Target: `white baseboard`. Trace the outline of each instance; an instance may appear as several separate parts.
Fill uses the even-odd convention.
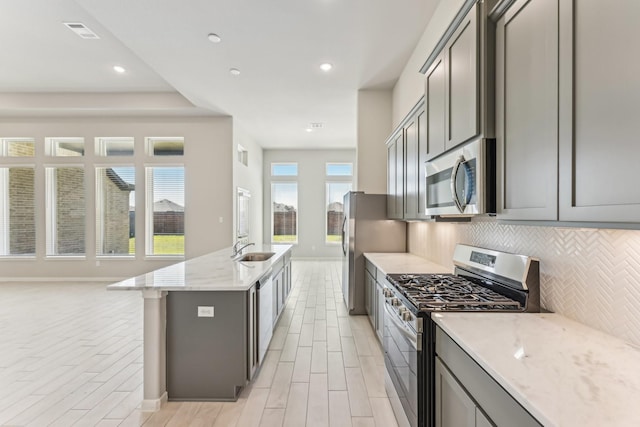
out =
[[[168,395],[166,390],[161,397],[157,399],[144,399],[141,404],[140,409],[144,412],[154,412],[160,410],[164,404],[168,401]]]

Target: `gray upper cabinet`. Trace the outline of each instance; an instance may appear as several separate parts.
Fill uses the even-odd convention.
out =
[[[404,151],[405,149],[405,172],[404,176],[405,182],[404,218],[416,218],[418,214],[418,171],[419,151],[417,122],[415,116],[411,116],[404,126],[405,142]]]
[[[427,115],[423,104],[419,104],[417,109],[412,113],[404,125],[405,139],[405,206],[404,219],[424,219],[428,218],[425,213],[426,207],[426,174],[425,163],[427,159]]]
[[[559,83],[560,117],[560,157],[559,220],[573,221],[640,222],[640,187],[638,183],[637,160],[640,155],[640,145],[637,140],[640,133],[640,121],[637,116],[640,94],[640,56],[632,46],[640,37],[638,18],[640,14],[640,3],[636,0],[619,0],[607,2],[560,0],[560,79]]]
[[[558,220],[558,174],[558,0],[517,0],[496,24],[496,132],[498,164],[498,216],[503,219]]]
[[[426,115],[423,103],[421,99],[401,124],[387,141],[388,161],[388,176],[387,217],[391,219],[425,219],[426,197],[426,181],[424,165],[427,155],[427,132]]]
[[[403,219],[404,207],[404,147],[403,130],[401,127],[391,138],[387,144],[388,159],[387,180],[387,217],[390,219]]]
[[[493,52],[494,28],[492,22],[488,21],[486,12],[495,2],[491,0],[478,2],[467,0],[421,69],[425,76],[425,98],[427,129],[427,159],[433,158],[461,144],[478,137],[493,137],[494,120],[493,89],[493,69],[494,63]]]
[[[445,113],[446,103],[445,98],[446,92],[444,55],[442,52],[427,71],[425,77],[425,104],[427,129],[426,132],[426,158],[430,159],[445,151],[446,129],[446,120]]]
[[[474,5],[468,13],[445,47],[446,98],[445,96],[446,136],[445,149],[448,150],[472,138],[480,133],[479,124],[479,77],[480,67],[478,61],[479,40],[478,25],[478,6]]]

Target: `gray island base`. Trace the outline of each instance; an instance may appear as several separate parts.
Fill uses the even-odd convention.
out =
[[[276,323],[291,288],[291,274],[290,263],[291,245],[261,245],[251,252],[273,252],[274,256],[264,261],[240,262],[230,259],[231,247],[110,285],[109,290],[140,290],[144,299],[143,341],[143,400],[141,406],[142,411],[157,411],[167,400],[190,401],[235,401],[240,391],[251,380],[259,365],[258,307],[260,298],[258,284],[268,278],[272,279],[274,284],[269,295],[262,295],[263,301],[273,303],[273,313],[268,321]]]

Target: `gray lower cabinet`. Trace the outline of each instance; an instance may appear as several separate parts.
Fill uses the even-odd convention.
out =
[[[619,0],[607,2],[560,0],[560,62],[559,67],[560,135],[560,197],[559,220],[576,221],[640,222],[640,187],[637,183],[637,160],[640,155],[640,145],[637,140],[640,133],[640,121],[637,116],[640,99],[640,55],[629,49],[640,37],[638,18],[640,14],[640,3],[636,0]]]
[[[377,269],[371,262],[365,259],[365,301],[366,311],[369,321],[377,336],[381,343],[384,325],[384,305],[383,286],[382,281],[384,281],[385,274]]]
[[[557,176],[558,154],[558,0],[517,0],[496,24],[496,132],[498,164],[498,216],[503,219],[558,220],[558,180]]]
[[[385,299],[383,293],[383,287],[380,282],[376,282],[375,303],[375,331],[379,341],[382,342],[383,338],[384,322],[384,309]]]
[[[480,427],[496,426],[501,427],[542,427],[539,423],[440,328],[436,326],[436,371],[435,390],[436,406],[435,411],[436,427],[465,427],[469,426]]]
[[[235,291],[170,291],[167,296],[166,319],[166,361],[167,389],[169,400],[235,400],[239,392],[246,384],[252,369],[251,357],[257,352],[255,337],[256,302],[250,295],[255,295],[255,287],[250,292]],[[213,307],[213,317],[199,317],[199,307]]]
[[[475,403],[450,372],[443,364],[440,358],[436,358],[435,374],[436,406],[436,427],[476,427],[476,414],[477,408]]]

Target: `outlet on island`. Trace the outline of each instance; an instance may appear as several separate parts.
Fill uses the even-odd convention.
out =
[[[198,306],[198,308],[197,313],[198,317],[208,317],[213,318],[214,316],[214,306]]]

